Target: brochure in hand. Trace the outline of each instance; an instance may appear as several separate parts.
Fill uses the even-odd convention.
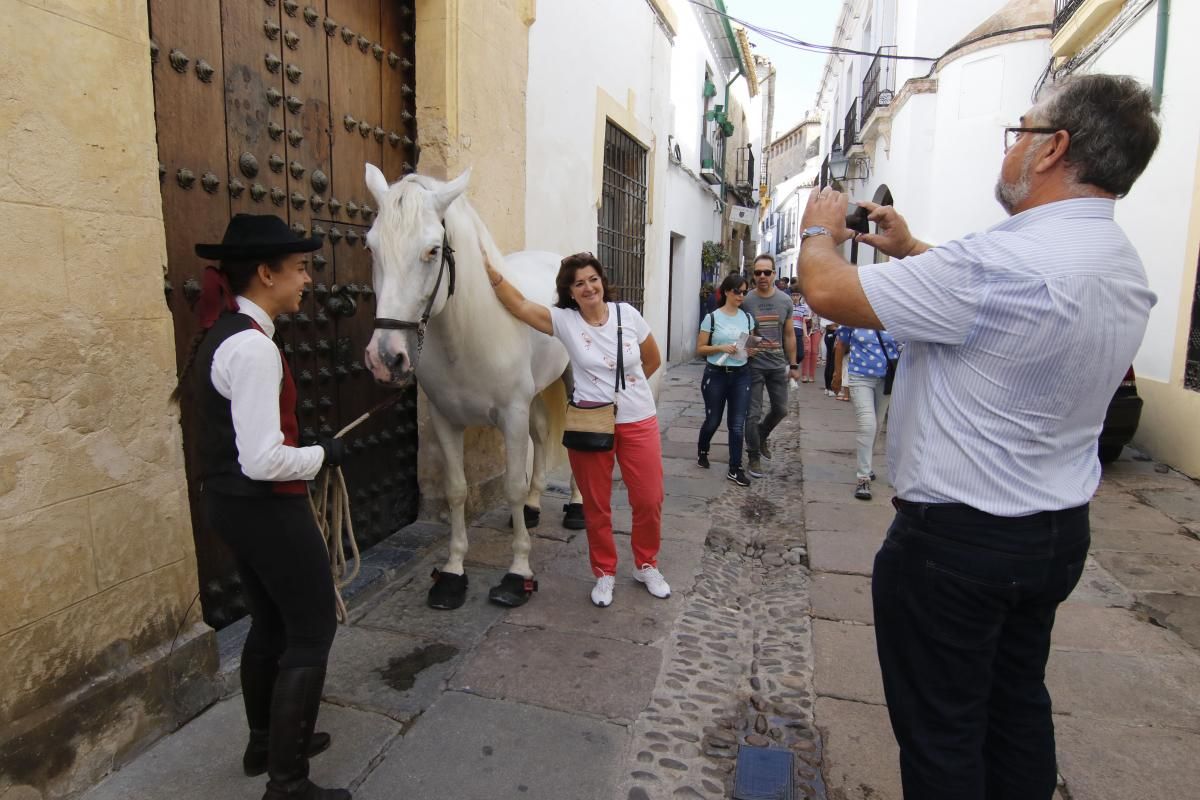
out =
[[[737,351],[734,355],[739,360],[744,360],[748,359],[750,355],[749,350],[758,346],[762,342],[762,337],[746,333],[741,333],[735,343]],[[719,366],[724,366],[731,354],[725,353],[720,356],[716,363]]]

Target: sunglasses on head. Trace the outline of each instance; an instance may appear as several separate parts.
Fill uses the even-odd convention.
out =
[[[769,276],[773,274],[773,270],[754,270],[753,274],[757,277],[762,276]]]

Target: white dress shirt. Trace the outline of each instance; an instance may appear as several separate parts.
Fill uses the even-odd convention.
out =
[[[283,377],[282,354],[271,338],[274,333],[274,323],[264,310],[243,296],[238,296],[239,311],[254,320],[262,330],[249,329],[235,334],[220,344],[214,353],[211,372],[212,383],[219,394],[230,400],[239,463],[243,473],[252,480],[271,481],[312,480],[319,471],[324,459],[324,451],[320,446],[292,447],[285,445],[280,420],[280,390]]]
[[[1096,444],[1110,400],[1140,346],[1155,298],[1136,251],[1113,218],[1114,200],[1089,198],[1048,203],[1014,216],[987,231],[950,242],[913,257],[860,267],[860,280],[870,304],[889,332],[906,345],[895,382],[888,426],[888,464],[898,498],[912,502],[962,503],[993,514],[1012,517],[1079,506],[1091,500],[1101,476]]]

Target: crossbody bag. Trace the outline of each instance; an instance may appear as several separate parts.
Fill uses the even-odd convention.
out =
[[[620,303],[616,305],[617,323],[617,360],[613,402],[597,404],[577,405],[573,399],[568,403],[562,443],[568,449],[586,452],[610,452],[615,446],[615,427],[616,393],[625,387],[623,356],[623,328],[621,320]]]
[[[891,394],[898,364],[898,359],[893,359],[888,357],[886,347],[883,342],[880,332],[876,330],[877,339],[881,348],[881,351],[887,363],[887,369],[884,381],[884,387],[883,392],[886,396]]]

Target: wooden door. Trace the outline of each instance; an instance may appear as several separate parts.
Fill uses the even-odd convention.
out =
[[[413,3],[390,0],[149,0],[161,185],[167,238],[167,299],[173,313],[179,363],[184,364],[197,329],[193,312],[205,263],[192,253],[195,242],[218,242],[232,213],[273,213],[285,219],[299,234],[323,237],[325,244],[311,259],[312,286],[299,313],[277,319],[277,338],[291,364],[298,385],[301,434],[305,445],[334,433],[392,392],[376,387],[361,359],[372,328],[374,297],[364,235],[375,214],[363,178],[365,160],[380,165],[391,179],[412,170],[416,161]],[[416,388],[409,388],[402,402],[346,437],[352,453],[345,468],[360,546],[373,545],[416,517]],[[219,629],[246,612],[232,558],[202,518],[194,475],[197,426],[194,411],[185,398],[181,412],[203,610],[206,621]]]

